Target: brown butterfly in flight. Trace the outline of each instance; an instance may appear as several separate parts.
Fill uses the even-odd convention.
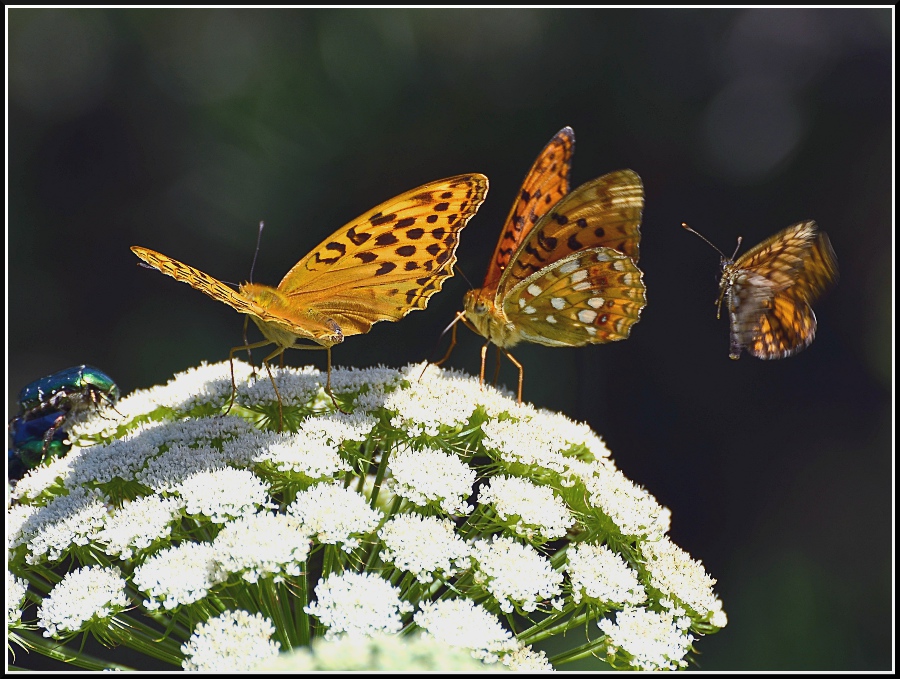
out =
[[[147,248],[135,246],[130,249],[147,264],[252,318],[266,340],[230,349],[230,361],[236,352],[274,344],[276,348],[263,360],[279,401],[280,425],[282,421],[281,399],[267,363],[289,348],[328,350],[328,381],[325,389],[334,401],[330,388],[331,347],[351,335],[366,333],[376,321],[401,319],[411,311],[425,308],[430,297],[441,289],[445,279],[452,276],[460,232],[481,205],[488,190],[488,178],[480,174],[465,174],[431,182],[392,198],[341,227],[296,264],[276,287],[252,283],[242,283],[237,291],[201,271]],[[232,405],[236,389],[233,376]],[[297,343],[308,339],[313,345]]]
[[[717,303],[719,318],[722,300],[726,299],[731,322],[729,357],[737,360],[743,350],[761,359],[777,359],[790,356],[806,348],[814,339],[817,326],[816,317],[810,305],[838,279],[836,256],[826,234],[818,232],[814,221],[808,220],[794,224],[757,245],[737,259],[727,257],[703,236],[684,224],[684,228],[699,236],[720,252],[722,272]]]
[[[569,191],[569,175],[574,146],[574,131],[569,126],[559,131],[538,156],[527,175],[505,223],[482,287],[468,292],[464,298],[464,309],[456,318],[489,340],[481,350],[481,379],[483,383],[487,344],[494,343],[519,370],[518,398],[521,403],[523,368],[506,350],[522,341],[557,347],[611,342],[627,338],[646,303],[645,287],[638,267],[640,224],[644,200],[641,179],[631,169],[612,172]],[[446,360],[455,343],[455,327],[450,349],[440,362]]]

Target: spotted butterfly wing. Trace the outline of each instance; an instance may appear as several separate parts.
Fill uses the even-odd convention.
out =
[[[540,153],[528,173],[506,220],[485,278],[483,289],[495,290],[511,258],[532,229],[545,213],[569,192],[569,176],[574,148],[574,133],[571,127],[565,127],[556,134]]]
[[[236,291],[209,275],[195,268],[155,251],[138,246],[134,246],[130,249],[141,259],[152,267],[179,281],[187,283],[198,290],[261,322],[274,336],[276,332],[280,335],[310,340],[324,346],[330,346],[342,341],[343,335],[339,326],[312,318],[290,313],[290,311],[277,308],[275,304],[267,305],[265,300],[260,297],[256,299],[245,293],[244,289]],[[275,294],[272,299],[278,299]]]
[[[814,340],[818,322],[810,305],[837,280],[837,262],[830,242],[825,234],[818,233],[815,222],[810,220],[794,224],[754,247],[735,261],[724,258],[719,300],[726,299],[731,324],[729,357],[737,360],[743,350],[761,359],[779,359],[798,353]]]
[[[367,332],[373,323],[383,320],[398,320],[413,310],[424,309],[430,297],[440,290],[445,280],[452,275],[461,230],[476,212],[486,196],[489,181],[482,175],[460,175],[428,184],[401,195],[374,208],[340,229],[314,249],[287,273],[278,287],[294,307],[305,308],[335,321],[345,336]]]
[[[327,347],[347,336],[366,332],[379,320],[397,320],[413,310],[422,309],[452,273],[460,232],[482,203],[489,185],[486,176],[472,173],[435,181],[407,192],[381,204],[336,231],[299,262],[285,276],[277,288],[247,282],[236,291],[203,272],[147,248],[133,247],[135,254],[151,266],[252,317],[268,340],[284,348],[293,347],[296,339],[308,339]]]
[[[551,346],[575,346],[626,339],[646,302],[642,275],[636,264],[639,256],[640,224],[643,202],[643,188],[639,176],[631,170],[615,171],[568,191],[574,135],[570,127],[562,129],[536,159],[511,210],[482,287],[466,293],[462,317],[468,325],[499,347],[519,368],[519,397],[521,401],[522,367],[504,350],[524,340]],[[484,372],[484,355],[482,351],[482,379]]]
[[[507,317],[516,327],[522,340],[549,346],[580,346],[591,343],[603,343],[627,338],[632,325],[637,322],[646,301],[641,272],[631,258],[611,248],[599,247],[575,252],[547,266],[521,281],[506,294],[503,308]]]
[[[643,205],[643,188],[639,176],[630,169],[610,173],[580,186],[550,208],[525,236],[500,277],[496,291],[487,288],[471,291],[465,297],[466,317],[481,334],[500,347],[510,347],[522,340],[553,346],[578,346],[589,343],[603,343],[627,338],[646,303],[645,285],[636,263],[639,256],[640,222]]]
[[[643,206],[643,188],[639,176],[631,170],[619,170],[585,183],[563,198],[543,216],[522,242],[500,279],[497,292],[498,299],[503,299],[507,292],[520,282],[549,265],[582,250],[599,247],[609,248],[627,256],[636,264],[639,258],[640,223]]]

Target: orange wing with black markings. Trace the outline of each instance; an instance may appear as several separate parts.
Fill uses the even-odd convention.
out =
[[[366,333],[376,321],[400,319],[413,310],[425,308],[429,298],[440,290],[446,278],[452,275],[461,230],[480,207],[488,190],[488,179],[480,174],[466,174],[435,181],[397,196],[344,225],[302,259],[285,276],[277,288],[258,284],[242,284],[237,292],[211,276],[154,251],[136,246],[131,250],[151,266],[252,317],[268,339],[280,346],[292,346],[295,338],[308,339],[328,347],[349,335]]]
[[[571,127],[565,127],[556,134],[540,153],[527,174],[516,199],[506,220],[485,278],[483,288],[495,290],[505,269],[523,241],[544,215],[569,192],[569,176],[574,148],[574,133]]]
[[[838,279],[836,257],[827,235],[818,232],[815,221],[809,220],[794,224],[762,242],[734,261],[723,257],[719,301],[726,299],[731,323],[729,356],[736,361],[743,350],[761,359],[779,359],[798,353],[814,340],[818,322],[810,305]]]

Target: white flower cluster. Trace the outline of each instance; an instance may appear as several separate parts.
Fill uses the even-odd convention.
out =
[[[7,627],[13,627],[18,625],[21,619],[21,608],[25,600],[26,593],[28,588],[28,582],[6,570],[6,577]]]
[[[481,662],[473,658],[467,649],[448,646],[422,634],[392,635],[379,633],[369,637],[341,635],[332,639],[318,638],[313,640],[310,648],[300,648],[263,663],[254,669],[258,672],[298,673],[354,671],[407,673],[417,672],[481,672],[488,668]]]
[[[236,403],[250,409],[256,409],[277,403],[278,399],[272,384],[273,378],[277,382],[282,407],[301,406],[309,404],[322,396],[322,391],[326,381],[326,376],[313,366],[306,366],[299,368],[270,366],[272,380],[264,367],[258,370],[256,378],[248,380],[244,389],[238,389]]]
[[[107,518],[107,498],[100,493],[90,492],[83,489],[78,489],[68,495],[57,497],[46,506],[35,510],[28,517],[10,537],[9,548],[23,544],[27,545],[26,563],[36,564],[46,560],[54,562],[60,559],[65,552],[74,547],[84,547],[92,541]]]
[[[576,522],[566,504],[556,495],[550,487],[537,485],[524,478],[501,475],[492,477],[479,493],[478,500],[482,505],[492,505],[500,518],[505,522],[512,517],[518,517],[512,528],[516,534],[532,541],[536,539],[543,541],[556,539],[564,536],[568,528]]]
[[[536,611],[539,602],[559,596],[564,575],[554,570],[549,560],[530,545],[524,545],[510,538],[494,536],[490,541],[478,540],[472,544],[472,555],[476,562],[475,581],[485,586],[497,600],[502,611],[510,614],[517,605],[526,612]]]
[[[405,513],[394,516],[378,533],[385,546],[379,557],[387,563],[393,563],[397,568],[415,575],[419,582],[428,583],[433,581],[436,573],[441,573],[444,578],[449,578],[469,565],[470,548],[455,531],[455,526],[451,520]]]
[[[262,577],[271,577],[278,583],[288,576],[300,577],[309,552],[310,540],[302,523],[293,516],[264,512],[257,514],[246,515],[226,525],[212,542],[219,568],[228,573],[238,573],[246,581],[255,583]]]
[[[164,550],[152,556],[135,569],[133,576],[134,585],[150,597],[142,603],[149,610],[157,610],[161,605],[168,610],[198,601],[206,597],[211,588],[226,579],[226,573],[219,567],[215,547],[209,543],[185,542]]]
[[[118,569],[98,566],[88,566],[69,572],[52,590],[38,609],[38,622],[44,629],[43,636],[48,637],[58,637],[66,633],[78,632],[89,621],[106,619],[126,607],[129,601],[125,593],[126,583]]]
[[[403,625],[401,615],[413,611],[413,606],[400,598],[400,591],[377,574],[346,572],[340,575],[332,575],[318,583],[315,589],[316,600],[303,609],[329,628],[324,638],[332,639],[341,634],[346,634],[352,637],[369,636],[380,633],[398,633]]]
[[[638,575],[620,556],[604,545],[578,543],[569,547],[567,551],[567,572],[570,581],[573,601],[577,604],[585,597],[606,607],[617,605],[638,605],[647,600],[647,595],[639,580]]]
[[[667,538],[671,513],[615,467],[602,440],[586,424],[522,403],[470,376],[420,364],[401,369],[332,370],[332,390],[351,413],[337,411],[323,389],[327,375],[315,369],[273,369],[290,432],[260,431],[256,422],[277,426],[276,396],[266,373],[235,360],[238,407],[228,416],[204,416],[224,409],[231,398],[231,372],[228,361],[179,374],[167,385],[123,397],[113,418],[97,424],[98,413],[79,425],[78,436],[118,435],[107,443],[75,448],[67,456],[35,470],[16,485],[7,518],[9,566],[16,574],[7,576],[8,622],[18,625],[29,566],[50,567],[104,553],[116,567],[73,570],[45,597],[38,616],[45,635],[60,637],[126,614],[125,590],[141,592],[136,607],[162,618],[186,606],[198,620],[209,616],[210,602],[239,601],[243,610],[227,611],[180,638],[186,670],[245,671],[277,652],[274,625],[293,618],[306,620],[306,633],[289,633],[280,639],[309,638],[309,615],[333,644],[419,628],[444,647],[465,649],[481,662],[521,671],[553,669],[545,654],[528,647],[527,614],[618,611],[598,623],[604,634],[593,648],[637,669],[682,668],[694,638],[690,628],[705,633],[728,622],[704,567]],[[252,614],[255,595],[262,601],[291,601],[295,608],[288,616]],[[319,578],[312,601],[294,602],[292,596],[305,590],[307,577]],[[519,642],[508,625],[521,623]]]
[[[228,361],[208,365],[204,362],[199,366],[176,374],[166,385],[137,390],[122,398],[114,408],[107,408],[72,427],[71,434],[74,439],[100,435],[110,435],[118,426],[158,409],[163,409],[185,414],[198,405],[211,405],[222,406],[228,403],[232,393],[231,368]],[[234,379],[239,386],[244,386],[252,372],[251,366],[242,360],[234,360]]]
[[[415,624],[439,641],[448,645],[471,649],[474,657],[489,663],[497,662],[500,655],[518,650],[519,646],[508,630],[502,625],[497,617],[487,611],[481,606],[467,599],[448,599],[431,602],[423,602],[414,616]]]
[[[458,457],[445,452],[429,449],[417,450],[408,449],[392,452],[389,464],[392,476],[388,487],[390,491],[420,506],[436,503],[448,514],[469,514],[473,508],[465,501],[471,493],[476,476],[476,472]]]
[[[260,663],[277,656],[280,642],[270,640],[276,630],[275,626],[260,613],[251,614],[243,610],[228,611],[197,625],[191,637],[181,648],[186,657],[182,664],[184,670],[193,671],[230,673],[251,671]]]
[[[173,488],[172,493],[184,503],[185,513],[189,516],[203,515],[215,523],[223,524],[228,520],[256,513],[257,509],[274,506],[269,500],[267,484],[248,470],[225,467],[217,470],[195,472]]]
[[[565,455],[563,451],[571,447],[571,442],[567,441],[555,430],[533,426],[532,419],[517,419],[491,420],[481,425],[485,436],[484,445],[495,451],[500,461],[520,475],[528,475],[535,470],[544,470],[555,473],[565,485],[570,485],[581,475],[591,468],[587,464],[576,458]]]
[[[288,514],[296,517],[315,540],[323,544],[341,544],[343,549],[348,552],[360,545],[357,536],[368,534],[376,528],[381,519],[381,512],[370,507],[363,496],[350,489],[343,487],[339,482],[329,483],[318,484],[309,489],[298,494],[296,499],[287,509]]]
[[[102,528],[96,534],[97,541],[105,546],[104,551],[111,556],[118,556],[123,559],[130,559],[136,550],[140,551],[148,548],[156,541],[170,536],[174,520],[181,514],[182,502],[174,498],[165,498],[155,495],[151,495],[137,498],[133,501],[127,501],[120,507],[114,508],[107,517]]]
[[[713,593],[713,585],[717,582],[707,574],[701,562],[691,558],[689,554],[673,543],[668,537],[655,542],[645,541],[640,548],[647,560],[646,567],[650,575],[651,584],[665,594],[675,599],[710,622],[716,627],[724,627],[727,623],[727,618],[722,608],[722,602]]]
[[[408,366],[400,372],[413,386],[408,389],[398,389],[388,394],[384,402],[384,408],[397,413],[390,422],[395,428],[408,430],[414,435],[437,436],[442,427],[450,428],[463,426],[475,410],[477,402],[472,397],[475,390],[469,377],[449,371],[442,371],[435,366],[419,364]]]
[[[338,446],[345,441],[363,441],[375,425],[375,419],[365,414],[345,414],[340,412],[305,420],[296,433],[273,434],[268,441],[259,447],[263,452],[255,456],[254,462],[270,462],[278,472],[294,472],[314,481],[332,478],[340,473],[351,471],[351,467],[342,459]]]
[[[688,618],[677,615],[677,611],[658,612],[642,608],[628,607],[617,613],[614,624],[610,619],[602,619],[598,625],[608,638],[608,651],[610,656],[616,655],[617,650],[624,652],[630,665],[638,670],[678,669],[688,665],[684,659],[694,638],[688,631],[691,622]]]
[[[597,465],[581,478],[590,494],[590,502],[614,522],[623,535],[654,539],[661,537],[669,528],[670,512],[659,504],[652,495],[626,478],[622,472],[607,465]]]

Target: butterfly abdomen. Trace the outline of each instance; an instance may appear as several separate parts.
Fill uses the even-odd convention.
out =
[[[296,305],[288,296],[277,289],[262,284],[247,283],[240,285],[240,292],[268,313],[264,316],[250,315],[264,336],[270,341],[284,348],[293,346],[297,339],[311,340],[323,346],[331,346],[344,340],[342,330],[334,320],[307,309],[298,309]]]

